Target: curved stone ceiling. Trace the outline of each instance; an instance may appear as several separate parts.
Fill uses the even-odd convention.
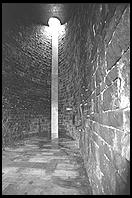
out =
[[[2,23],[3,28],[7,28],[9,26],[13,24],[17,21],[21,21],[21,23],[35,23],[43,25],[48,25],[48,21],[50,17],[58,17],[60,20],[62,25],[63,24],[69,21],[70,16],[78,5],[79,4],[74,3],[68,4],[69,3],[61,4],[53,4],[27,3],[3,3],[2,6],[2,19],[3,25]]]
[[[51,45],[46,36],[42,35],[43,34],[41,30],[43,25],[48,25],[48,21],[50,17],[55,17],[59,18],[62,24],[68,22],[70,15],[77,5],[73,4],[50,4],[28,3],[2,3],[2,31],[3,35],[2,40],[2,68],[2,87],[4,96],[9,98],[15,103],[14,106],[18,105],[22,102],[23,107],[26,108],[31,106],[31,110],[33,108],[45,109],[50,108],[51,92],[51,53]]]

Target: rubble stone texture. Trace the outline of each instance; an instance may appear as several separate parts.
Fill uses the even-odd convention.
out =
[[[115,6],[113,10],[111,4],[97,4],[91,6],[90,12],[84,5],[79,9],[67,25],[67,30],[63,38],[60,38],[60,44],[59,48],[60,54],[59,58],[60,66],[60,91],[59,98],[61,123],[60,124],[71,136],[79,142],[79,146],[82,154],[93,191],[93,194],[122,194],[127,192],[128,183],[130,176],[129,168],[130,156],[130,124],[129,120],[130,110],[130,7],[123,4]],[[66,111],[66,107],[72,107],[72,111]],[[72,120],[73,116],[75,119],[75,124],[73,124]]]

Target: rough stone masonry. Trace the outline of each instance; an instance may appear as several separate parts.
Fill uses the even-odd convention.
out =
[[[128,193],[129,189],[130,165],[130,7],[126,4],[91,4],[91,8],[82,4],[73,15],[66,27],[66,32],[60,37],[59,50],[59,74],[60,78],[59,89],[59,100],[60,110],[59,114],[60,118],[60,127],[65,129],[67,133],[79,142],[79,147],[81,151],[93,191],[93,194],[123,194]],[[66,111],[66,107],[72,107],[72,111]]]
[[[13,143],[21,138],[31,136],[37,134],[50,137],[51,125],[50,121],[51,117],[51,103],[50,99],[51,91],[50,89],[51,85],[51,61],[52,57],[51,54],[52,50],[51,45],[51,36],[47,26],[30,24],[22,24],[18,21],[13,27],[8,29],[4,35],[2,41],[2,133],[5,140],[4,141],[7,145]]]
[[[59,101],[59,138],[66,135],[71,137],[75,140],[82,155],[93,193],[98,195],[105,194],[128,194],[130,185],[129,181],[130,173],[130,8],[129,4],[121,4],[116,3],[102,4],[79,4],[78,5],[67,24],[63,24],[64,28],[59,37],[59,47],[58,51],[59,55],[59,69],[58,73],[59,93],[58,97]],[[51,38],[48,31],[48,27],[40,24],[25,25],[15,24],[12,28],[8,30],[2,40],[2,94],[2,133],[7,143],[15,141],[20,138],[23,131],[29,136],[30,132],[50,135],[51,105],[51,98],[50,94],[51,90]]]

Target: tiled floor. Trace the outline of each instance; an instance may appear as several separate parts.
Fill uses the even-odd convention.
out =
[[[29,140],[24,140],[22,144],[14,148],[7,148],[3,151],[2,160],[2,194],[5,195],[84,195],[82,194],[91,195],[91,190],[88,179],[85,172],[81,158],[77,152],[74,152],[73,145],[71,141],[52,142],[37,138],[33,138]],[[67,149],[66,145],[69,145]],[[72,150],[70,147],[71,144]]]

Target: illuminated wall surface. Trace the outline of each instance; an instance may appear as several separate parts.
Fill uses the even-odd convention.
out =
[[[56,10],[58,8],[49,10],[50,6],[43,10],[42,7],[39,11],[43,17],[36,23],[36,17],[32,18],[32,23],[27,21],[28,15],[23,15],[24,19],[22,24],[15,16],[12,26],[9,18],[3,25],[9,24],[9,27],[4,27],[2,41],[2,135],[4,144],[9,145],[13,143],[16,139],[15,137],[22,138],[23,131],[26,136],[37,135],[51,139],[64,137],[75,139],[83,159],[92,188],[94,194],[124,194],[129,191],[130,183],[130,97],[130,8],[129,4],[82,4],[73,5],[74,10],[70,11],[71,4],[67,12],[67,18],[63,20],[63,12]],[[53,33],[47,22],[54,12],[54,16],[60,19],[61,25],[57,35],[56,28],[53,28]],[[47,13],[45,16],[41,13]],[[66,4],[63,4],[64,9]]]
[[[49,25],[51,30],[52,38],[52,68],[51,85],[51,138],[54,139],[54,138],[58,138],[58,37],[59,29],[60,25],[61,25],[59,20],[56,18],[50,18],[49,21]]]

